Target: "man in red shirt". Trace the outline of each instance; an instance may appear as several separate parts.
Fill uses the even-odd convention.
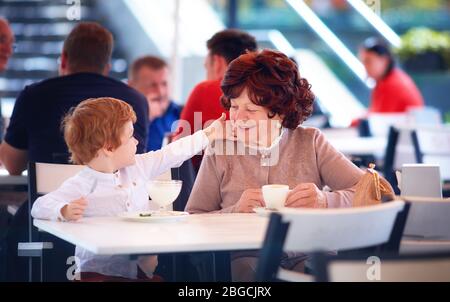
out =
[[[225,112],[228,118],[228,112],[221,106],[220,99],[222,95],[221,82],[229,63],[247,51],[254,51],[258,48],[254,37],[242,31],[233,29],[227,29],[217,33],[207,41],[208,54],[205,60],[205,67],[207,75],[207,80],[200,83],[195,86],[190,95],[181,114],[180,121],[181,132],[178,137],[189,135],[198,130],[203,128],[208,121],[212,121],[220,117],[221,113]],[[201,162],[201,156],[195,156],[192,161],[197,171]],[[191,127],[186,127],[188,122]]]
[[[399,113],[406,112],[413,107],[424,107],[424,102],[423,97],[413,81],[407,74],[395,66],[394,58],[386,44],[382,41],[376,38],[370,38],[365,41],[360,50],[360,58],[366,69],[368,76],[376,81],[376,85],[372,93],[371,102],[369,108],[369,113]]]
[[[0,16],[0,73],[3,73],[7,68],[8,62],[13,54],[15,39],[14,34],[8,21]],[[4,132],[4,119],[2,114],[1,105],[0,107],[0,142],[3,138]],[[1,99],[0,103],[1,104]]]

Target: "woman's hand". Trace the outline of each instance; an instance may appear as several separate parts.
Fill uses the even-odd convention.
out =
[[[222,139],[226,137],[226,124],[225,122],[226,118],[226,114],[222,113],[221,117],[213,122],[213,123],[204,129],[203,130],[206,135],[207,136],[209,141],[211,142],[215,140]]]
[[[256,207],[263,207],[265,206],[261,189],[246,189],[242,194],[240,200],[236,203],[235,207],[234,212],[245,213],[253,213],[253,209]]]
[[[85,210],[87,206],[87,201],[84,197],[79,199],[75,200],[66,205],[61,209],[61,213],[65,220],[72,221],[76,221],[82,218]]]
[[[318,188],[314,183],[303,183],[298,185],[288,194],[286,202],[286,206],[288,207],[301,208],[299,207],[308,208],[326,208],[327,206],[326,197],[324,193],[320,190]]]

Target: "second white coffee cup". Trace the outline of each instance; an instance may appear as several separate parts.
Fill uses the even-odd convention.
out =
[[[272,184],[270,185],[266,185],[262,186],[262,192],[266,208],[273,209],[280,209],[284,207],[287,196],[290,190],[288,185]]]

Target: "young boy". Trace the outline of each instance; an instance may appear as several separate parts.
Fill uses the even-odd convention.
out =
[[[139,155],[135,155],[138,142],[133,135],[133,124],[137,119],[131,106],[124,102],[113,98],[98,98],[82,101],[64,120],[64,135],[73,163],[87,165],[84,169],[63,183],[60,188],[37,199],[33,206],[31,213],[33,218],[64,221],[76,221],[83,217],[104,216],[113,216],[126,211],[144,211],[149,209],[148,195],[145,184],[149,180],[182,163],[204,149],[221,132],[217,130],[223,125],[224,115],[209,127],[185,138],[168,145],[160,150]],[[98,256],[77,246],[75,255],[80,259],[81,280],[94,279],[112,280],[146,278],[151,278],[157,262],[156,256],[140,257],[137,262],[131,260],[126,255]]]

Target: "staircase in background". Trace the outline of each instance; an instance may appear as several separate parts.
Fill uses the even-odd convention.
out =
[[[73,4],[69,5],[66,0],[0,0],[0,15],[9,20],[16,39],[16,49],[9,63],[7,71],[0,75],[0,97],[2,101],[2,111],[4,116],[9,118],[17,95],[25,86],[38,81],[58,75],[58,61],[62,48],[64,39],[78,21],[68,20],[67,13]],[[95,1],[81,0],[81,21],[97,21],[102,24],[106,23],[100,10],[96,8]],[[113,53],[111,76],[118,79],[126,79],[127,64],[121,51],[115,47]],[[70,1],[73,3],[78,1]]]

